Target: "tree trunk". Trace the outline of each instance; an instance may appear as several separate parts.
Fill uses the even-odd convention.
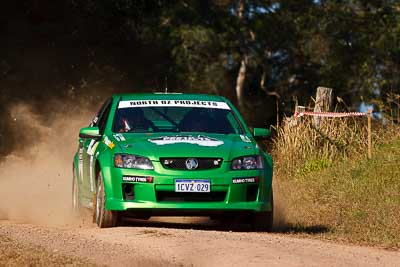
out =
[[[236,92],[237,102],[240,109],[243,108],[243,104],[244,86],[246,74],[247,56],[246,52],[244,52],[241,61],[239,71],[237,76],[236,85]],[[238,18],[241,23],[244,24],[245,3],[245,0],[239,0],[238,4],[237,13]],[[247,49],[242,49],[245,50]]]
[[[237,100],[239,108],[242,108],[243,106],[243,102],[244,86],[246,74],[247,57],[248,56],[244,55],[241,61],[241,63],[237,78],[236,85],[236,92]]]
[[[237,15],[240,20],[243,20],[245,11],[245,0],[239,0],[237,12]]]
[[[266,82],[267,74],[266,69],[263,65],[262,69],[262,73],[260,81],[260,89],[264,91],[268,91],[266,89]]]

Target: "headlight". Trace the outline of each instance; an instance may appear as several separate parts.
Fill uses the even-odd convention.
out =
[[[122,154],[115,154],[114,159],[114,163],[115,167],[122,168],[126,168],[145,169],[154,169],[151,160],[148,158],[134,155]]]
[[[236,170],[247,170],[262,169],[263,167],[263,160],[261,156],[247,156],[243,157],[237,158],[233,160],[231,165],[231,169]]]

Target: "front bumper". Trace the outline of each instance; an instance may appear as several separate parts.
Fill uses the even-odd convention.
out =
[[[226,212],[256,212],[271,211],[272,207],[270,202],[272,186],[272,171],[264,170],[231,171],[228,163],[224,163],[220,168],[212,170],[191,171],[171,170],[164,169],[160,164],[154,164],[155,170],[122,169],[113,167],[103,167],[102,172],[105,185],[106,195],[106,209],[118,211],[127,211],[133,213],[140,212],[152,215],[197,215],[214,214]],[[211,193],[175,193],[175,179],[209,179],[211,184]],[[140,182],[125,182],[121,179],[124,175],[131,176],[153,177],[152,183]],[[232,184],[232,178],[247,178],[249,177],[258,177],[258,183],[254,183]],[[133,198],[127,198],[124,192],[124,186],[132,187],[133,193]]]

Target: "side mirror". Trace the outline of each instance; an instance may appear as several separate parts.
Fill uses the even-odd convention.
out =
[[[270,130],[263,128],[254,128],[253,131],[253,136],[257,139],[264,139],[270,136],[271,134]]]
[[[97,139],[101,138],[100,132],[98,127],[97,126],[95,127],[85,127],[80,129],[79,136],[81,138],[93,139]]]

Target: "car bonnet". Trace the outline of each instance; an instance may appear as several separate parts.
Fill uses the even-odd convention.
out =
[[[259,149],[254,139],[247,135],[231,134],[208,134],[204,133],[172,134],[136,134],[114,134],[111,138],[118,146],[118,153],[124,153],[149,157],[153,161],[159,161],[159,158],[170,157],[204,157],[221,158],[225,161],[230,161],[234,158],[241,156],[259,154]]]

